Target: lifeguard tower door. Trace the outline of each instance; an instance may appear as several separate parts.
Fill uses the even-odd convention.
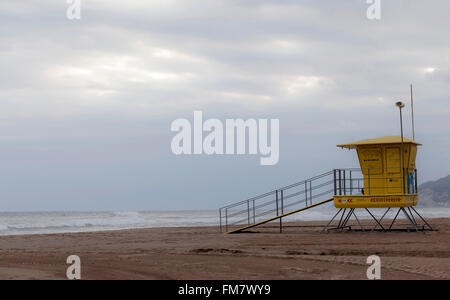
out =
[[[401,194],[403,191],[403,179],[402,175],[401,154],[401,147],[395,146],[385,147],[386,167],[386,185],[387,193],[392,194]]]

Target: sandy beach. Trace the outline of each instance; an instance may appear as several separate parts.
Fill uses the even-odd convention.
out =
[[[281,235],[275,222],[250,233],[228,235],[218,232],[218,227],[195,227],[159,228],[83,233],[17,236],[0,236],[0,279],[66,279],[66,260],[69,255],[78,255],[81,259],[82,279],[366,279],[367,256],[378,255],[382,263],[382,279],[450,279],[450,218],[429,219],[431,225],[440,230],[432,232],[408,232],[372,233],[350,232],[320,234],[322,222],[300,222],[285,224],[284,231]]]

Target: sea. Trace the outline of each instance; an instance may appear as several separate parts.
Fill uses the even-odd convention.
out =
[[[195,211],[124,211],[102,212],[0,212],[0,236],[15,235],[65,233],[88,232],[114,230],[147,228],[162,227],[183,227],[206,226],[215,226],[219,229],[219,210],[197,210]],[[330,220],[337,211],[335,208],[329,207],[330,208],[313,209],[285,218],[286,221],[302,220],[304,221],[321,220],[326,221]],[[450,217],[450,207],[444,208],[416,208],[423,217],[427,218]],[[367,219],[371,217],[362,209],[357,212],[358,219]],[[374,211],[373,213],[379,217],[384,211]],[[393,217],[394,211],[392,210],[386,217]],[[401,214],[400,218],[405,218]]]

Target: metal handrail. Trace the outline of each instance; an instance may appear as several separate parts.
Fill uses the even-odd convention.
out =
[[[231,204],[227,206],[221,207],[220,209],[230,208],[236,206],[247,203],[249,201],[257,200],[264,197],[268,196],[275,193],[276,191],[275,189],[274,191],[268,192],[264,194],[247,199],[242,201]]]
[[[377,191],[384,190],[388,192],[395,190],[403,189],[402,193],[417,193],[418,190],[417,185],[417,169],[393,167],[394,168],[359,168],[337,169],[333,172],[339,176],[335,175],[336,183],[336,195],[347,195],[347,191],[351,193],[356,190],[362,192],[364,187],[364,195],[376,195],[372,192]],[[413,174],[412,182],[408,182],[405,174]],[[391,170],[395,170],[395,172],[390,172]],[[384,172],[376,172],[381,170]],[[346,177],[348,174],[350,178]],[[386,182],[385,185],[381,183]],[[354,177],[355,174],[358,177]]]
[[[224,224],[226,230],[230,226],[241,224],[254,224],[260,218],[271,214],[280,215],[284,212],[286,208],[290,208],[302,204],[311,205],[312,201],[326,194],[333,192],[333,190],[320,191],[334,182],[333,178],[326,178],[333,174],[334,170],[321,174],[306,180],[300,181],[266,193],[241,201],[219,208],[221,232]],[[298,196],[302,197],[300,200],[291,202]],[[302,188],[299,191],[298,187]]]

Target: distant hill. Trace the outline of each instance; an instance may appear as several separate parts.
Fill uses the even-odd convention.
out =
[[[420,185],[418,189],[419,191],[419,205],[427,207],[450,207],[450,174],[449,176],[439,179],[435,181],[431,181]]]

